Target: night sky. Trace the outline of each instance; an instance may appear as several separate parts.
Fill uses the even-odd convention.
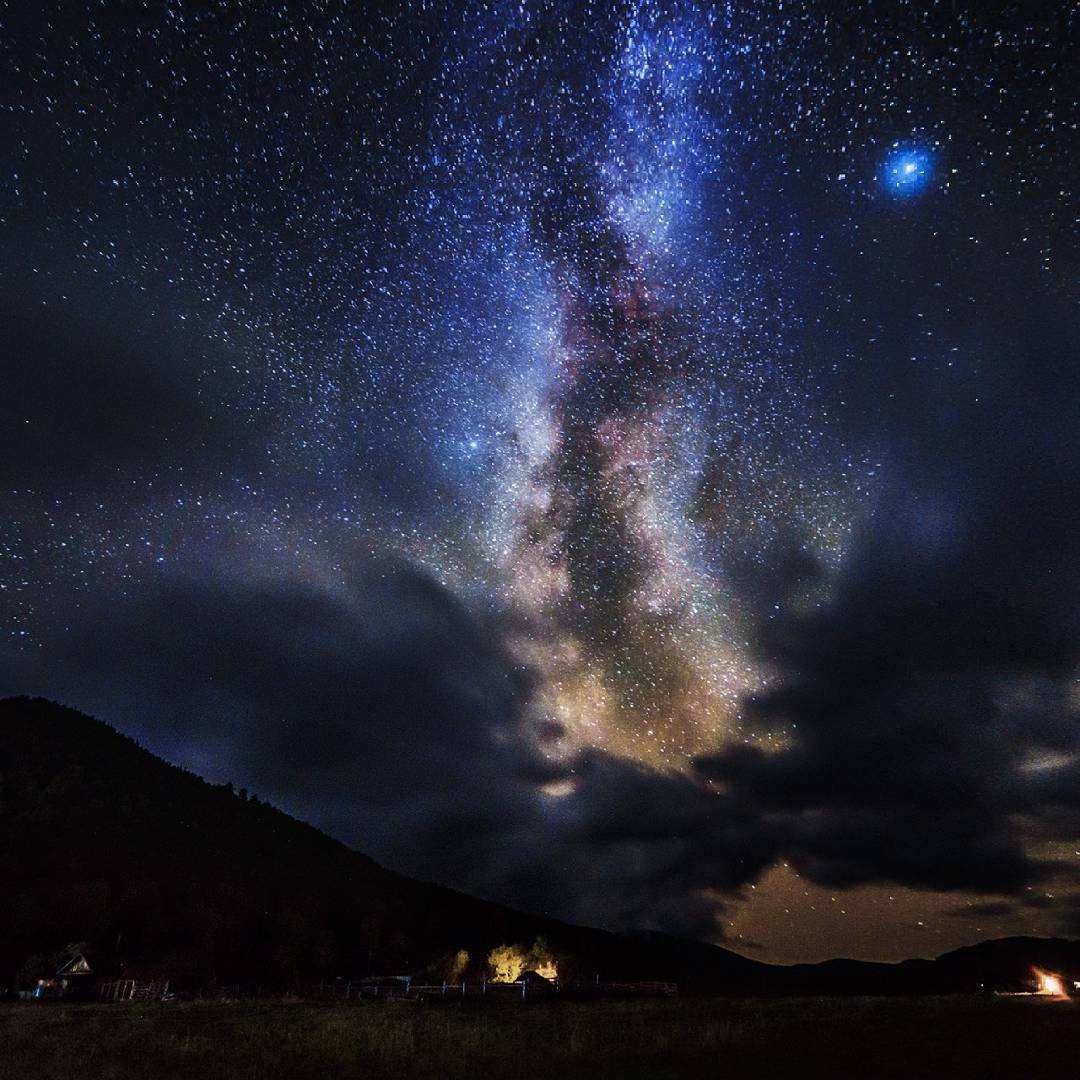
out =
[[[1080,356],[1077,349],[1077,34],[1065,3],[333,3],[86,3],[0,3],[0,365],[0,693],[42,693],[107,720],[171,761],[250,790],[399,870],[571,921],[699,935],[767,960],[926,955],[1002,933],[1080,933]]]

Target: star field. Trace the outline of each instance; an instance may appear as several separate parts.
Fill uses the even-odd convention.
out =
[[[365,5],[327,2],[4,6],[1,41],[8,156],[0,182],[0,284],[8,327],[0,579],[5,638],[0,688],[64,697],[194,768],[225,770],[392,865],[516,903],[536,903],[535,864],[598,868],[554,913],[752,939],[786,960],[840,951],[893,956],[946,946],[975,933],[960,912],[998,901],[989,929],[1061,925],[1064,908],[1024,898],[1076,891],[1076,806],[1049,791],[1076,767],[1075,660],[1048,628],[1038,648],[1022,636],[1045,568],[1075,602],[1069,475],[1078,448],[1056,400],[1073,404],[1064,341],[1075,327],[1075,78],[1066,12],[1043,5],[865,4],[536,3]],[[216,653],[192,667],[201,620],[177,595],[214,594],[236,642],[246,642],[245,599],[270,589],[296,599],[272,630],[286,669],[331,687],[358,655],[374,670],[463,618],[498,645],[459,674],[452,648],[434,672],[471,735],[422,721],[378,682],[279,717]],[[366,763],[415,754],[445,763],[471,746],[492,818],[510,823],[485,858],[461,830],[456,771],[383,803],[385,827],[369,823]],[[304,743],[331,712],[350,733],[314,765],[317,774],[384,705],[397,719],[355,758],[355,781],[305,782],[270,763],[281,731]],[[945,833],[962,843],[964,809],[935,832],[927,821],[944,773],[974,758],[989,771],[965,790],[996,830],[976,855],[929,851]],[[871,778],[897,755],[913,763],[908,786],[883,800],[838,764],[849,752]],[[445,601],[412,586],[369,610],[366,589],[419,574]],[[323,602],[359,623],[354,637],[302,621]],[[875,834],[840,826],[867,806],[889,818]],[[86,635],[117,638],[117,670],[84,646]],[[419,864],[428,831],[441,831],[440,863]],[[950,695],[963,685],[983,710],[976,723]],[[813,943],[792,939],[791,911],[813,922]],[[903,600],[942,596],[955,621]],[[642,811],[673,822],[659,840],[630,804]],[[939,637],[906,653],[909,626]],[[898,654],[908,666],[903,683],[885,678]],[[604,909],[611,889],[627,893],[626,910]],[[1020,309],[1047,313],[1033,336]],[[1059,754],[1033,773],[1025,753]],[[866,852],[905,849],[892,863]]]

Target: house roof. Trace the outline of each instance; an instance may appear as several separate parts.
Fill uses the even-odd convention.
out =
[[[56,972],[56,977],[87,976],[93,975],[102,978],[113,978],[123,974],[130,974],[129,966],[120,955],[108,950],[102,950],[92,946],[73,954],[69,958]]]
[[[551,985],[551,980],[531,969],[522,972],[519,977],[519,981],[534,982]]]
[[[57,970],[56,976],[86,975],[94,973],[84,954],[80,952],[73,956]]]

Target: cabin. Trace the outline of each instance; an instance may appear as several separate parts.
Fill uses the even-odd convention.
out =
[[[552,993],[557,989],[557,983],[534,970],[526,970],[521,973],[518,980],[522,984],[523,992],[531,996]]]
[[[94,971],[84,953],[80,952],[70,958],[50,977],[39,978],[32,996],[38,1000],[93,1000],[96,983]]]

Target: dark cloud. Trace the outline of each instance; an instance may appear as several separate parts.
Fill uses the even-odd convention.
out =
[[[1076,768],[1069,755],[1080,752],[1080,721],[1070,689],[1080,654],[1080,484],[1072,463],[1080,449],[1080,398],[1074,342],[1061,320],[1047,320],[1045,311],[1031,318],[1026,347],[1009,357],[990,347],[980,360],[985,374],[977,395],[954,394],[936,402],[935,416],[908,423],[909,436],[894,446],[898,469],[823,602],[761,621],[760,653],[778,674],[773,688],[746,704],[751,722],[788,735],[787,747],[774,753],[737,745],[700,760],[701,772],[721,783],[735,800],[788,824],[793,864],[813,879],[835,887],[885,880],[922,888],[1014,892],[1051,874],[1054,865],[1033,855],[1028,819],[1053,804],[1075,806]],[[1063,837],[1076,822],[1068,816],[1049,831]]]
[[[186,342],[160,320],[131,316],[130,298],[118,290],[104,290],[76,305],[57,297],[46,301],[41,290],[9,286],[0,291],[0,313],[5,331],[0,353],[0,487],[44,489],[53,497],[70,491],[101,490],[123,480],[149,476],[164,468],[182,466],[193,475],[199,473],[199,461],[210,461],[216,469],[228,468],[237,450],[240,433],[229,429],[226,410],[219,405],[215,415],[200,393],[199,373],[207,367],[206,344],[193,335]]]
[[[813,561],[799,535],[784,533],[730,571],[744,601],[759,615],[758,652],[777,677],[774,688],[745,705],[749,721],[789,735],[788,748],[769,754],[738,743],[699,760],[696,777],[661,772],[591,749],[564,761],[552,753],[560,729],[529,720],[533,677],[506,648],[503,621],[479,617],[434,580],[402,564],[371,564],[332,590],[297,582],[148,578],[130,595],[85,596],[38,652],[8,657],[2,689],[57,697],[111,720],[166,756],[220,780],[230,777],[402,870],[526,907],[595,924],[660,928],[714,937],[725,900],[783,856],[811,880],[838,888],[886,880],[928,889],[1018,894],[1056,869],[1033,852],[1030,818],[1039,817],[1039,840],[1073,835],[1077,823],[1080,739],[1070,681],[1076,668],[1080,590],[1080,482],[1070,464],[1078,453],[1080,388],[1071,341],[1061,319],[1032,311],[1029,324],[1001,337],[1027,340],[1027,351],[1007,357],[987,344],[978,395],[932,387],[935,408],[894,417],[890,482],[835,580]],[[616,468],[603,425],[630,423],[680,364],[667,314],[635,296],[633,282],[612,281],[607,301],[581,297],[571,325],[589,368],[559,407],[560,441],[550,465],[551,507],[534,536],[565,560],[572,590],[560,618],[621,676],[652,688],[658,710],[673,699],[682,667],[632,600],[651,570],[652,552],[633,526],[638,491],[633,470]],[[19,391],[9,399],[6,451],[6,484],[107,489],[114,479],[206,455],[216,468],[235,460],[233,447],[186,378],[182,353],[146,330],[28,312],[14,304],[5,362]],[[727,508],[740,474],[715,463],[701,498]],[[572,787],[570,795],[544,794],[546,783]],[[826,597],[807,611],[808,587]],[[896,413],[914,407],[908,387]]]
[[[957,402],[940,431],[904,445],[903,482],[888,486],[834,581],[812,564],[794,539],[775,545],[776,573],[746,577],[744,592],[760,613],[759,652],[777,676],[772,689],[746,704],[748,720],[790,736],[786,748],[769,754],[739,743],[697,760],[697,776],[662,772],[591,749],[562,761],[554,751],[561,729],[529,719],[533,677],[507,649],[505,619],[479,616],[433,579],[405,564],[369,563],[332,589],[300,583],[165,578],[123,597],[87,598],[68,629],[45,644],[41,672],[24,658],[9,662],[2,689],[55,695],[115,722],[156,750],[217,779],[232,778],[402,870],[536,910],[608,926],[636,925],[713,936],[725,900],[783,856],[811,880],[837,888],[884,880],[927,889],[1016,895],[1055,872],[1052,863],[1033,855],[1031,817],[1041,819],[1040,840],[1070,835],[1076,824],[1080,737],[1070,680],[1075,669],[1080,568],[1080,484],[1068,468],[1080,394],[1048,395],[1051,374],[1066,388],[1058,352],[1040,350],[1000,364],[988,413]],[[776,617],[774,604],[809,582],[828,590],[821,604]],[[604,600],[610,617],[631,591],[627,585]],[[606,550],[594,536],[582,550]],[[545,794],[550,783],[571,794]]]
[[[371,564],[336,592],[303,585],[176,581],[126,602],[111,597],[89,606],[74,631],[51,643],[49,673],[20,666],[5,671],[2,690],[47,690],[117,724],[152,749],[204,773],[244,785],[399,869],[529,908],[595,924],[669,929],[717,937],[718,894],[756,877],[773,856],[772,830],[684,774],[663,773],[593,750],[559,763],[547,756],[558,729],[528,719],[533,677],[505,651],[499,622],[479,618],[427,575],[400,563]],[[541,789],[554,780],[573,790],[558,797]]]
[[[991,918],[1015,915],[1018,910],[1016,905],[1006,900],[996,900],[972,904],[962,908],[952,910],[948,912],[948,916],[962,919],[976,917]]]
[[[55,264],[29,241],[16,272],[0,273],[0,314],[5,330],[0,353],[0,490],[13,501],[6,521],[0,522],[5,541],[29,553],[28,561],[48,563],[42,556],[56,538],[49,515],[82,517],[65,541],[69,551],[82,550],[87,531],[157,533],[156,522],[181,517],[180,507],[197,508],[196,519],[163,528],[164,535],[198,536],[202,555],[229,561],[218,542],[224,520],[235,520],[262,497],[271,505],[269,517],[280,518],[282,506],[307,527],[332,532],[337,522],[325,507],[359,501],[389,505],[388,517],[430,522],[451,497],[446,475],[414,433],[381,440],[357,438],[356,428],[374,423],[344,391],[336,408],[316,417],[292,415],[271,390],[253,401],[250,382],[254,363],[235,342],[197,314],[180,318],[149,310],[146,300],[120,284],[81,286],[76,297],[63,294],[72,268]],[[336,538],[343,559],[348,557],[350,536]],[[394,406],[384,399],[368,408],[377,414]],[[177,544],[169,560],[187,556],[186,544]],[[38,277],[30,271],[38,261],[49,267]],[[120,544],[98,542],[99,547],[115,550]]]
[[[1061,922],[1063,932],[1071,936],[1080,937],[1080,894],[1073,894],[1065,898],[1063,905],[1064,913]]]

